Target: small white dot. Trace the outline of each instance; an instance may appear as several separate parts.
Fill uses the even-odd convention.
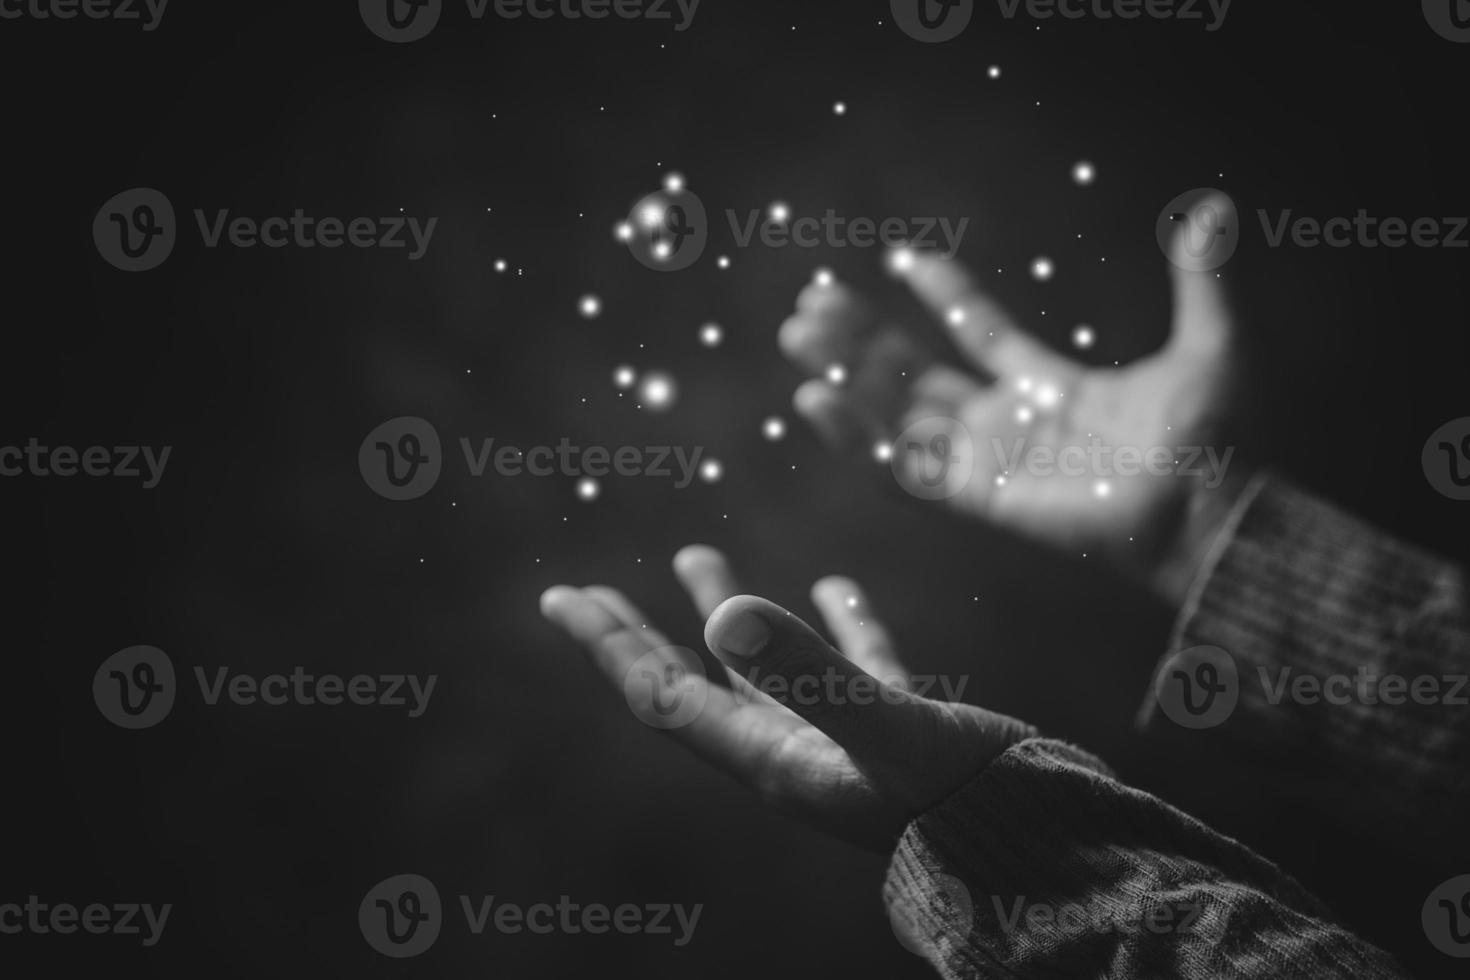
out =
[[[717,260],[717,265],[722,270],[730,269],[731,262],[730,258],[727,256],[720,256]]]
[[[600,298],[593,294],[587,294],[580,299],[579,304],[579,309],[581,314],[584,318],[591,319],[597,318],[602,313],[602,304]]]
[[[841,385],[845,383],[847,379],[847,371],[846,367],[840,364],[834,364],[829,366],[826,372],[826,376],[829,382],[834,385]]]
[[[998,79],[1001,75],[1001,68],[997,65],[993,65],[988,68],[987,74],[990,79]]]
[[[601,488],[599,482],[595,479],[590,477],[586,477],[578,482],[576,493],[578,497],[585,502],[590,502],[595,500],[600,496]]]
[[[769,213],[771,220],[779,224],[784,224],[790,219],[790,209],[789,205],[783,202],[775,202],[770,206]]]
[[[1093,492],[1094,496],[1100,499],[1109,497],[1111,493],[1111,486],[1107,481],[1099,480],[1093,485]]]
[[[723,465],[720,461],[713,459],[708,459],[700,466],[700,476],[703,481],[711,484],[719,482],[722,478],[724,473]]]
[[[1094,166],[1091,162],[1085,161],[1080,161],[1074,165],[1072,172],[1072,176],[1075,183],[1081,186],[1087,186],[1092,184],[1096,177],[1096,171]]]
[[[873,446],[873,454],[876,461],[880,463],[887,463],[891,461],[893,453],[893,448],[890,442],[880,441]]]
[[[718,324],[712,323],[708,323],[703,326],[700,331],[700,341],[706,348],[713,348],[718,346],[722,343],[724,335],[723,330]]]
[[[629,365],[621,365],[614,370],[614,382],[617,387],[625,390],[631,388],[636,382],[636,371]]]
[[[682,192],[685,186],[685,180],[682,174],[676,172],[672,172],[665,176],[664,187],[668,192],[676,194]]]
[[[826,268],[819,268],[814,274],[814,282],[820,287],[827,288],[833,285],[835,278],[831,270]]]
[[[508,263],[503,259],[497,259],[494,265],[495,271],[498,273],[504,273],[508,267]]]
[[[1095,332],[1091,326],[1085,325],[1080,325],[1074,329],[1072,337],[1073,343],[1078,349],[1089,349],[1095,344]]]
[[[1055,270],[1054,264],[1050,258],[1041,256],[1034,259],[1031,264],[1031,276],[1038,281],[1048,281],[1053,277]]]
[[[1016,421],[1022,424],[1028,424],[1034,419],[1034,411],[1029,406],[1023,405],[1016,408],[1015,417]]]
[[[786,424],[784,420],[777,416],[773,416],[766,419],[763,425],[763,433],[765,438],[769,441],[775,442],[783,439],[786,434]]]

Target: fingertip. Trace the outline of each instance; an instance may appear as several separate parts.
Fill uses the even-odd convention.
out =
[[[859,588],[856,582],[850,578],[840,575],[828,575],[815,582],[812,587],[812,600],[819,605],[840,603],[851,597],[858,595]]]
[[[1233,199],[1222,191],[1211,189],[1191,202],[1183,212],[1172,216],[1177,219],[1170,243],[1170,262],[1176,274],[1213,270],[1216,266],[1211,263],[1208,249],[1202,259],[1192,242],[1196,224],[1205,227],[1201,222],[1203,216],[1208,215],[1210,232],[1227,229],[1238,237],[1238,214]]]
[[[777,624],[790,613],[766,599],[750,595],[736,595],[722,602],[711,614],[706,623],[704,637],[709,650],[718,656],[733,657],[744,660],[756,656],[765,649],[774,633]]]
[[[570,606],[579,597],[579,589],[564,585],[556,585],[545,590],[540,596],[539,605],[540,611],[543,616],[554,621],[561,621],[564,617]]]
[[[800,360],[810,347],[816,330],[815,323],[803,314],[796,314],[787,318],[778,329],[777,339],[778,347],[787,358],[793,360]]]
[[[802,289],[797,296],[796,307],[799,312],[810,313],[850,306],[855,308],[858,304],[857,294],[849,287],[835,280],[827,281],[814,280]]]
[[[841,395],[833,385],[823,379],[812,379],[798,387],[793,396],[793,406],[796,413],[807,421],[830,448],[839,451],[845,451],[856,444],[862,431],[862,425],[847,408]]]
[[[682,547],[673,557],[672,564],[675,573],[683,577],[711,564],[725,561],[723,553],[711,546],[700,544],[693,544]]]

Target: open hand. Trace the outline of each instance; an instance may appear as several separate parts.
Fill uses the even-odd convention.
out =
[[[887,448],[906,486],[964,456],[959,483],[940,492],[954,509],[1067,551],[1101,554],[1153,580],[1179,549],[1190,515],[1221,487],[1232,458],[1224,446],[1236,368],[1235,323],[1217,272],[1187,271],[1192,221],[1185,220],[1175,233],[1172,275],[1175,301],[1171,336],[1161,351],[1121,368],[1088,367],[1065,357],[1027,334],[957,262],[906,249],[893,254],[892,268],[943,324],[970,371],[938,363],[901,327],[886,322],[874,307],[846,285],[825,279],[807,286],[778,336],[785,354],[814,377],[796,390],[795,407],[836,447]],[[1195,203],[1192,214],[1209,207],[1233,227],[1236,217],[1225,197]]]
[[[609,679],[623,690],[634,713],[652,727],[664,729],[706,761],[732,774],[769,802],[823,830],[860,845],[887,852],[908,821],[946,797],[1032,730],[1018,721],[974,707],[915,696],[884,628],[875,620],[859,587],[848,579],[824,578],[813,587],[813,599],[846,655],[791,613],[764,599],[740,594],[725,556],[711,548],[692,545],[676,555],[673,568],[701,614],[708,617],[704,642],[725,667],[725,676],[712,681],[690,651],[673,646],[622,593],[608,587],[554,587],[541,596],[542,613],[582,645]]]

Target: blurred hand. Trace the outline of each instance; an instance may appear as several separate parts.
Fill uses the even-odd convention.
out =
[[[1086,367],[1048,348],[1015,323],[957,262],[918,252],[894,253],[893,269],[942,323],[972,371],[936,363],[904,329],[885,322],[862,297],[842,284],[814,282],[799,295],[796,313],[780,327],[780,347],[798,365],[815,376],[796,391],[795,407],[833,446],[870,452],[921,420],[949,418],[964,427],[932,422],[917,440],[891,445],[895,460],[914,481],[935,464],[927,454],[936,431],[944,437],[937,452],[968,451],[973,457],[973,475],[947,502],[955,509],[1065,551],[1103,555],[1154,584],[1166,596],[1180,599],[1214,527],[1223,517],[1240,476],[1217,487],[1209,485],[1223,476],[1198,459],[1204,475],[1118,475],[1112,465],[1096,466],[1084,452],[1167,448],[1208,447],[1223,455],[1235,379],[1235,324],[1217,273],[1185,271],[1190,223],[1184,220],[1175,235],[1174,308],[1171,336],[1161,351],[1120,369]],[[1026,455],[1039,447],[1071,462],[1072,473],[1038,473],[1026,465]],[[1233,228],[1236,217],[1225,198],[1208,201]],[[827,376],[831,365],[842,365],[847,376],[838,383]]]
[[[909,820],[946,797],[1032,730],[1018,721],[971,706],[936,701],[914,695],[884,628],[875,620],[858,585],[843,578],[825,578],[814,585],[812,597],[845,655],[794,615],[764,599],[740,594],[724,555],[708,547],[692,546],[677,554],[673,568],[701,614],[708,617],[704,642],[727,669],[717,683],[706,677],[689,652],[673,647],[621,593],[608,587],[554,587],[541,596],[542,613],[582,645],[646,723],[665,730],[707,762],[732,774],[770,803],[837,837],[887,853]],[[669,726],[671,704],[680,723]],[[685,718],[684,704],[699,709]]]

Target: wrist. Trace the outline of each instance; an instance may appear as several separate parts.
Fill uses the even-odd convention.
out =
[[[1238,465],[1219,478],[1195,481],[1173,516],[1171,528],[1165,533],[1158,557],[1147,577],[1151,590],[1177,610],[1182,604],[1254,474],[1253,467]]]

